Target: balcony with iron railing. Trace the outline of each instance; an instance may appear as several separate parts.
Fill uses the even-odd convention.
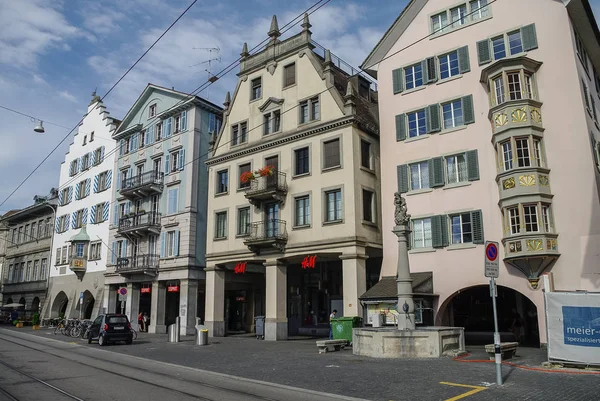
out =
[[[286,174],[277,170],[272,170],[270,174],[253,178],[246,190],[245,195],[249,202],[256,206],[260,206],[261,202],[274,200],[279,202],[284,203],[288,190],[286,176]]]
[[[141,255],[137,255],[126,257],[117,258],[116,265],[116,271],[117,273],[125,276],[137,274],[144,274],[152,276],[155,276],[159,265],[159,255],[153,254],[143,254]]]
[[[159,234],[161,229],[161,214],[157,212],[142,212],[144,213],[130,214],[131,215],[119,219],[118,229],[117,233],[121,234],[125,233],[140,237],[147,235],[150,233],[155,234]]]
[[[249,224],[249,235],[245,238],[244,243],[251,251],[258,254],[263,250],[273,249],[283,252],[287,243],[288,237],[286,226],[286,221],[277,219],[271,219]]]
[[[154,194],[163,193],[164,173],[152,170],[126,179],[121,182],[120,194],[128,198],[137,199],[146,197]]]

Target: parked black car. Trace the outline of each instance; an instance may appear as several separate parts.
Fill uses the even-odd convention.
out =
[[[88,334],[88,344],[97,339],[100,346],[105,345],[110,342],[123,341],[127,344],[131,344],[133,340],[133,336],[130,323],[126,315],[118,314],[107,314],[103,315],[100,315],[95,319],[90,328]]]

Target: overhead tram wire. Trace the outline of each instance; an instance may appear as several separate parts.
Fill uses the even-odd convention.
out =
[[[317,11],[332,0],[320,0],[304,12],[300,14],[285,25],[284,24],[284,28],[289,27],[281,32],[282,34],[288,31],[294,27],[306,13],[311,14]],[[225,70],[230,67],[229,66],[224,69],[216,75],[223,73],[224,70],[225,72],[221,77],[225,75],[240,64],[241,57],[234,62],[229,65],[234,67],[226,71]],[[174,108],[179,104],[184,102],[194,97],[195,95],[190,94],[185,98],[176,103],[176,104],[167,110],[167,111]],[[67,182],[68,183],[63,184],[62,189],[67,186],[68,186],[77,179],[77,177],[84,173],[80,173]],[[261,46],[270,39],[266,39],[251,49],[253,51]],[[202,158],[208,155],[210,153],[206,153],[191,161],[193,162]],[[119,148],[118,144],[114,149],[109,152],[109,155],[115,152]],[[204,84],[208,84],[207,87],[213,84],[216,81],[208,81]],[[117,201],[116,199],[109,203],[109,207],[113,205]],[[249,132],[264,125],[265,124],[260,124],[260,125],[248,131]],[[142,128],[142,130],[153,124],[154,123],[150,123]],[[164,138],[157,142],[153,143],[159,143],[169,138]],[[138,249],[141,254],[145,256],[144,252]],[[185,167],[192,162],[184,164]],[[197,89],[191,93],[198,92],[198,89]],[[223,146],[231,141],[226,142],[222,146]],[[130,236],[126,238],[131,239]],[[315,8],[318,4],[319,6]],[[106,243],[104,244],[108,247]],[[320,5],[320,3],[324,3]],[[313,10],[311,9],[316,8]],[[281,113],[284,114],[285,112]]]
[[[306,13],[310,15],[317,11],[332,0],[320,0],[312,6],[283,26],[282,34],[287,32],[300,22],[300,18]],[[216,80],[212,81],[208,80],[185,97],[160,114],[166,113],[196,96],[195,93],[199,93],[213,84]],[[221,78],[230,72],[235,68],[240,65],[242,57],[240,57],[219,72],[215,76],[221,74],[217,80]],[[59,191],[69,186],[85,173],[81,171],[59,187]],[[251,49],[249,53],[261,47],[265,43],[271,39],[267,38]],[[156,123],[156,117],[140,129],[141,131]],[[107,157],[115,153],[119,149],[119,145],[118,145],[110,151],[104,156]],[[161,143],[169,138],[162,138],[162,139],[152,143],[154,144]]]
[[[378,62],[379,63],[384,60],[390,58],[390,57],[408,49],[409,48],[434,35],[452,25],[452,23],[449,23],[422,38],[387,56],[383,59]],[[347,77],[349,79],[362,73],[369,74],[364,70],[371,67],[378,63],[375,63],[364,68],[356,68],[358,72]],[[198,160],[210,154],[210,152],[207,152],[188,162],[183,165],[185,166]],[[333,86],[330,86],[312,96],[317,96],[326,92],[333,88]],[[298,104],[286,110],[281,112],[281,116],[282,115],[299,107],[299,104]],[[266,124],[262,123],[252,128],[247,131],[248,133],[265,125]],[[214,149],[213,151],[222,147],[230,143],[232,140],[225,142]],[[479,9],[465,15],[465,17],[469,16],[479,11]],[[489,5],[499,0],[492,0],[487,4]]]
[[[150,46],[135,62],[112,86],[101,99],[102,102],[114,89],[128,74],[143,58],[170,30],[191,8],[198,0],[193,0],[192,2],[179,16]],[[84,118],[83,116],[80,120],[67,134],[48,154],[34,169],[0,204],[0,207],[24,184],[58,148],[66,139],[70,137],[73,131],[80,125]],[[94,108],[97,108],[100,103],[98,102]]]

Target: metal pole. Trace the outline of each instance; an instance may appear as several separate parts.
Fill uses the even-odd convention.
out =
[[[490,277],[490,290],[492,299],[494,320],[494,345],[495,355],[496,377],[496,381],[499,386],[503,384],[501,365],[501,359],[500,336],[498,326],[497,308],[496,301],[496,286],[494,277]]]

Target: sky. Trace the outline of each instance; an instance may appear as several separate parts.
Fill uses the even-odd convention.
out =
[[[40,134],[33,132],[34,124],[29,118],[0,109],[0,204],[70,131],[52,124],[73,128],[84,115],[94,90],[102,97],[138,58],[190,4],[193,0],[0,0],[0,106],[8,107],[43,120],[46,133]],[[208,80],[208,59],[221,57],[211,63],[211,73],[217,73],[239,57],[243,43],[247,42],[250,49],[266,38],[272,15],[277,15],[280,28],[314,4],[318,0],[223,0],[219,2],[199,0],[188,12],[103,101],[112,117],[122,118],[149,82],[185,92],[193,91]],[[408,0],[333,0],[310,15],[312,38],[353,66],[359,65],[407,4]],[[71,141],[72,134],[0,209],[0,214],[30,205],[35,195],[47,195],[52,187],[59,187],[59,170]],[[227,91],[234,92],[239,66],[199,95],[221,105]],[[600,15],[600,0],[589,0],[596,15]],[[282,37],[301,31],[300,22]],[[220,48],[219,52],[209,52],[206,48]]]

